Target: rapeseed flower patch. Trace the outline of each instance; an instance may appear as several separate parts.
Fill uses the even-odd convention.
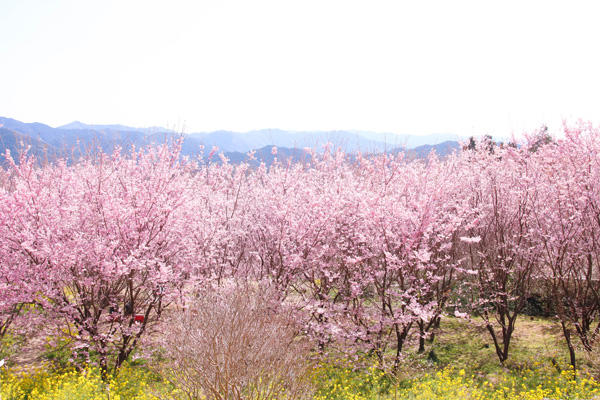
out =
[[[164,391],[164,389],[156,385],[156,379],[148,372],[141,368],[125,365],[120,369],[118,374],[110,376],[107,381],[103,381],[99,368],[89,368],[82,370],[72,370],[56,373],[51,373],[41,369],[26,372],[18,372],[8,371],[1,376],[0,391],[3,400],[145,400],[156,399],[155,394],[160,390]]]

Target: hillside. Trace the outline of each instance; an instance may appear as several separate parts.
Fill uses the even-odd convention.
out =
[[[406,151],[411,158],[424,158],[434,149],[439,156],[444,156],[460,148],[458,140],[447,140],[458,136],[445,134],[424,136],[398,135],[368,132],[342,131],[319,131],[295,132],[276,129],[262,129],[243,133],[230,131],[216,131],[212,132],[183,134],[182,155],[192,157],[203,155],[205,159],[215,146],[233,163],[249,161],[254,165],[262,161],[270,165],[274,159],[271,150],[273,146],[278,147],[278,160],[301,159],[309,148],[319,152],[328,144],[350,153],[360,152],[370,154],[386,152],[393,154]],[[76,121],[56,128],[40,123],[26,123],[10,118],[0,117],[0,150],[4,159],[4,150],[8,149],[12,154],[17,154],[23,146],[31,146],[31,153],[49,160],[62,156],[74,158],[91,153],[99,149],[105,152],[112,152],[117,145],[123,148],[139,147],[173,141],[182,135],[168,129],[159,127],[145,128],[137,128],[114,124],[110,125],[91,125]],[[247,153],[255,150],[255,160],[249,160]],[[429,143],[411,147],[411,143],[421,143],[428,139]]]

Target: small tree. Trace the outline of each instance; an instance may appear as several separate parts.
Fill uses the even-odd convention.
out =
[[[475,271],[473,311],[480,314],[491,337],[498,357],[501,363],[507,360],[512,336],[518,316],[526,306],[532,280],[536,264],[536,258],[530,232],[531,196],[532,191],[520,153],[516,150],[510,148],[497,154],[481,153],[472,158],[471,168],[474,168],[471,199],[474,221],[467,231],[467,237],[462,238],[467,245],[467,259],[470,266]]]
[[[537,132],[535,132],[533,136],[529,138],[528,149],[531,152],[535,152],[543,146],[547,145],[553,142],[554,140],[551,134],[550,134],[547,126],[543,125]]]
[[[185,399],[240,400],[302,399],[311,397],[310,376],[312,370],[307,342],[301,337],[294,318],[278,302],[278,291],[259,285],[233,283],[220,287],[203,289],[189,298],[183,309],[174,310],[164,327],[164,333],[161,338],[167,360],[161,370],[162,374],[182,392]]]

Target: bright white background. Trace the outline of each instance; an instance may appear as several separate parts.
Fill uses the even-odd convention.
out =
[[[55,126],[77,119],[87,123],[118,123],[136,126],[160,125],[192,132],[220,129],[245,130],[262,128],[305,129],[354,129],[416,134],[438,133],[511,135],[543,125],[558,126],[563,118],[573,121],[580,117],[600,123],[600,12],[591,2],[563,1],[349,1],[308,0],[170,1],[59,1],[1,0],[0,5],[0,115],[31,122],[36,120]]]

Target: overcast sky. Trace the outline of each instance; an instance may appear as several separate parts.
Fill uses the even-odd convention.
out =
[[[579,118],[600,122],[600,9],[593,8],[594,1],[400,1],[257,0],[173,1],[57,1],[1,0],[0,5],[0,115],[29,122],[38,121],[55,126],[78,120],[88,123],[118,123],[135,126],[164,126],[189,132],[228,129],[242,131],[261,128],[308,130],[352,129],[415,134],[444,133],[509,135],[545,125],[556,126],[565,118],[572,122]]]

